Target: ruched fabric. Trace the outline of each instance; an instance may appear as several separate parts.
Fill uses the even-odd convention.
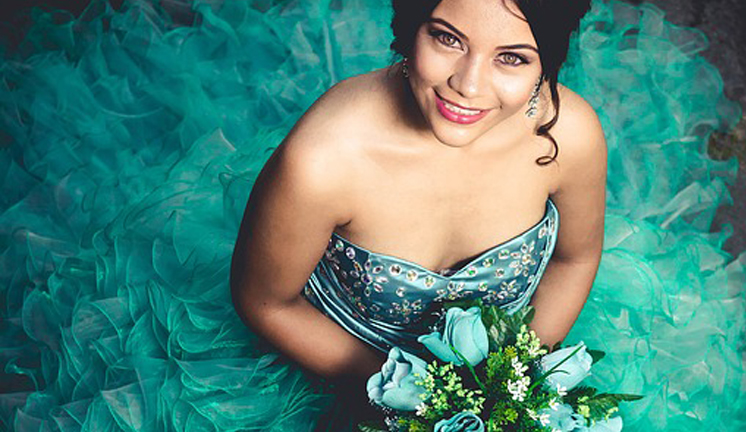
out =
[[[375,0],[194,2],[194,23],[178,25],[167,11],[144,1],[128,1],[118,12],[97,0],[78,18],[38,13],[19,55],[4,55],[0,68],[0,361],[7,375],[25,374],[34,387],[0,394],[0,423],[4,429],[22,431],[134,430],[217,431],[240,430],[268,431],[345,430],[344,417],[322,381],[304,372],[247,329],[234,312],[228,288],[230,257],[247,197],[262,165],[303,111],[335,81],[391,63],[388,3]],[[745,323],[746,254],[733,258],[720,249],[729,232],[709,233],[715,209],[731,201],[726,186],[735,179],[736,161],[712,161],[705,152],[710,133],[731,128],[741,116],[738,106],[723,97],[720,74],[697,54],[708,45],[702,33],[668,24],[658,8],[597,0],[575,39],[560,81],[586,98],[599,113],[609,145],[608,200],[604,254],[591,297],[567,340],[607,351],[607,357],[594,368],[590,383],[605,391],[643,394],[645,399],[622,407],[627,431],[745,430],[743,342]]]

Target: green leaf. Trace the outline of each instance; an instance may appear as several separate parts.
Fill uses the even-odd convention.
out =
[[[476,372],[474,368],[468,361],[453,345],[449,345],[450,348],[469,370],[472,376],[477,384],[484,394],[488,394],[486,388],[480,379]]]
[[[601,360],[606,356],[605,352],[598,350],[593,350],[587,349],[586,351],[592,358],[593,364],[594,364]]]
[[[366,421],[359,424],[358,425],[358,429],[362,432],[387,432],[387,429],[372,421]]]
[[[617,409],[620,403],[638,400],[642,398],[642,396],[630,394],[617,394],[601,393],[593,396],[588,400],[582,403],[590,408],[590,418],[595,421],[605,419],[611,411]]]
[[[628,402],[640,400],[644,398],[645,397],[641,395],[631,394],[605,394],[605,396],[610,397],[612,397],[619,402]]]
[[[568,391],[568,394],[564,398],[564,400],[572,405],[572,401],[576,401],[578,399],[582,397],[593,397],[598,391],[594,388],[580,385]]]
[[[531,306],[529,306],[525,308],[525,313],[523,313],[522,322],[527,326],[532,322],[535,315],[535,310],[536,309]]]
[[[505,346],[505,337],[506,337],[505,333],[501,332],[497,325],[492,325],[488,327],[488,334],[490,341],[491,345],[490,350],[492,352],[496,351],[500,347]]]

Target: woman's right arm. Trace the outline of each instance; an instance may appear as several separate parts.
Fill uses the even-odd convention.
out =
[[[301,292],[322,255],[334,228],[349,221],[349,205],[345,205],[349,184],[339,163],[340,153],[329,146],[312,144],[327,138],[328,125],[320,124],[316,127],[297,126],[270,158],[257,179],[246,208],[233,255],[231,271],[231,289],[234,305],[239,315],[246,324],[273,344],[281,351],[308,369],[325,377],[360,383],[380,369],[384,357],[328,318],[302,297]]]

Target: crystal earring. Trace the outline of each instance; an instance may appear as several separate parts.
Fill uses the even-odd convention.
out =
[[[528,107],[529,107],[525,114],[527,117],[532,119],[536,117],[538,110],[539,95],[541,86],[543,79],[541,75],[535,86],[530,99],[529,98]]]
[[[404,57],[401,68],[402,74],[405,79],[408,79],[409,77],[408,61],[408,57]]]

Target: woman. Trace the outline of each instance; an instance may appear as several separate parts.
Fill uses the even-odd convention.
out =
[[[249,325],[302,365],[325,377],[357,377],[356,392],[364,393],[363,381],[381,367],[382,353],[398,342],[417,345],[396,333],[424,334],[421,311],[404,316],[374,310],[398,299],[427,308],[434,300],[476,298],[515,308],[531,300],[537,310],[534,327],[543,342],[551,346],[564,338],[580,312],[593,282],[602,250],[606,155],[603,133],[592,108],[573,92],[557,85],[557,75],[571,35],[585,8],[567,11],[569,2],[541,6],[522,4],[534,21],[529,21],[517,3],[486,0],[394,3],[394,46],[405,59],[402,63],[343,81],[324,95],[302,118],[262,170],[252,193],[234,254],[232,288],[238,312]],[[396,264],[384,260],[383,273],[374,272],[375,257],[354,261],[369,268],[347,281],[323,253],[340,236],[360,256],[365,250],[404,261],[402,273],[412,272],[407,294],[392,295],[403,282],[395,280]],[[510,259],[509,274],[497,275],[482,263],[486,252],[496,257],[498,248],[515,253],[523,245],[532,249],[528,255]],[[459,270],[471,262],[480,268],[481,276],[459,279],[458,293],[451,279],[436,278],[426,287],[426,275]],[[350,287],[348,296],[319,269],[317,283],[309,282],[305,301],[302,288],[321,258],[328,261],[326,269]],[[547,217],[556,220],[561,215],[556,249],[552,255],[552,243],[534,235]],[[499,300],[502,282],[520,293]],[[385,274],[390,281],[375,289],[375,279]],[[551,30],[531,30],[559,21]],[[553,256],[547,267],[540,252]],[[454,296],[436,294],[452,288]]]
[[[448,0],[396,23],[397,51],[407,57],[408,80],[401,65],[368,74],[390,62],[389,5],[352,0],[336,2],[196,2],[194,25],[178,26],[167,12],[147,2],[130,2],[117,13],[96,1],[77,21],[39,14],[21,55],[2,64],[0,118],[5,135],[0,153],[0,284],[4,301],[0,356],[6,376],[30,379],[0,395],[0,422],[14,430],[38,430],[50,425],[93,430],[309,430],[349,415],[288,357],[325,376],[347,377],[354,398],[365,398],[361,381],[382,364],[376,347],[410,342],[416,316],[439,296],[491,295],[506,308],[531,300],[538,310],[535,326],[546,343],[563,337],[584,302],[596,267],[603,200],[603,166],[608,167],[604,251],[593,289],[566,340],[604,349],[608,356],[595,368],[591,384],[608,391],[644,394],[646,399],[623,408],[626,426],[634,430],[739,429],[740,337],[744,328],[742,265],[720,251],[722,237],[709,234],[709,214],[729,197],[723,186],[734,166],[709,160],[701,149],[714,127],[727,128],[740,114],[722,96],[718,74],[695,53],[704,46],[698,34],[667,25],[658,9],[595,1],[573,43],[560,80],[592,105],[604,127],[610,163],[602,161],[604,147],[591,110],[569,90],[558,86],[559,110],[552,100],[552,78],[561,62],[546,45],[564,40],[545,34],[529,2],[469,2],[471,8],[450,10]],[[390,276],[348,309],[341,299],[357,296],[332,287],[324,277],[366,269],[363,255],[385,263]],[[268,155],[284,139],[255,188],[235,257],[236,306],[271,344],[261,344],[236,315],[228,286],[230,262],[249,191]],[[505,273],[498,290],[482,291],[465,280],[473,271],[493,288],[499,264]],[[359,74],[328,91],[288,135],[287,130],[334,81]],[[296,308],[292,328],[272,319]],[[422,23],[436,13],[463,36],[441,22]],[[363,321],[361,306],[382,319]],[[539,49],[500,48],[517,42]],[[433,290],[409,291],[432,281]],[[500,252],[508,247],[511,258],[500,261]],[[532,99],[540,74],[546,75]],[[543,129],[559,112],[557,124]],[[392,306],[374,311],[384,300]]]

